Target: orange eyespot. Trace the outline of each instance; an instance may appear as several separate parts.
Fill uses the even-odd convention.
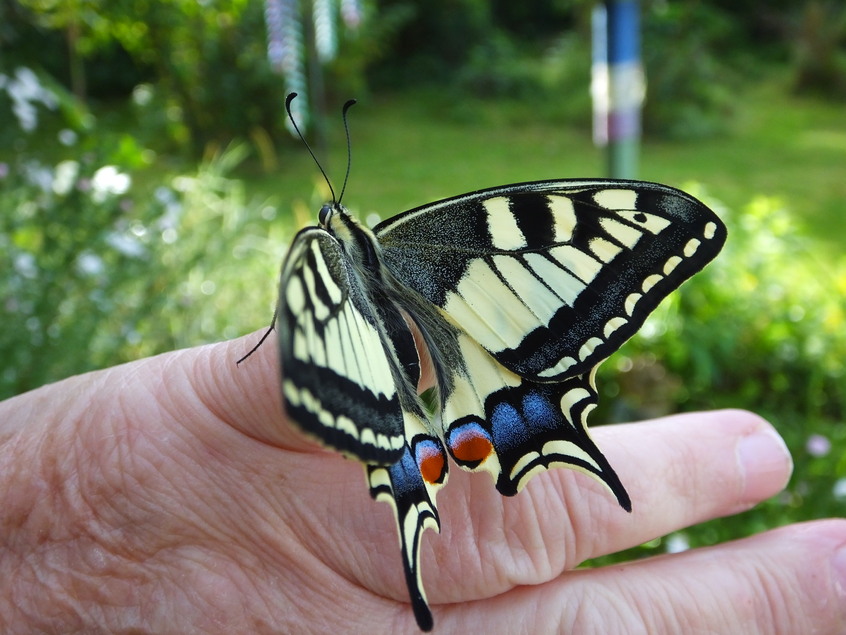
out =
[[[489,438],[485,435],[477,433],[473,430],[466,430],[452,438],[450,447],[455,458],[460,462],[473,463],[479,463],[488,457],[493,450],[493,446]]]
[[[442,482],[446,471],[446,456],[440,444],[430,440],[426,440],[416,445],[415,449],[416,459],[421,475],[425,482],[433,484]]]
[[[433,484],[440,481],[444,471],[445,464],[444,455],[437,453],[423,458],[419,465],[422,477],[428,483]]]

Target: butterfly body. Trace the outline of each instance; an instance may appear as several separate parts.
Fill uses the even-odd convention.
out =
[[[587,473],[606,485],[625,510],[632,505],[619,478],[587,432],[586,419],[598,400],[594,382],[595,368],[633,334],[662,299],[715,256],[725,240],[725,227],[705,205],[676,189],[644,182],[559,180],[517,184],[474,192],[410,210],[367,229],[336,202],[321,208],[318,227],[303,229],[295,239],[282,268],[276,326],[279,332],[284,394],[289,419],[325,444],[365,463],[372,497],[391,503],[396,515],[407,584],[419,626],[427,631],[433,624],[420,577],[419,546],[424,529],[441,527],[434,498],[448,477],[448,455],[463,469],[488,471],[502,495],[515,495],[536,473],[561,465]],[[423,363],[431,364],[437,386],[431,409],[417,396]]]

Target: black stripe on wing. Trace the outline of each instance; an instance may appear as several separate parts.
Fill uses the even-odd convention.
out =
[[[485,418],[469,414],[450,423],[445,435],[446,444],[454,460],[463,467],[472,470],[491,458],[478,450],[488,447],[495,455],[499,470],[495,487],[505,496],[515,495],[538,472],[554,467],[567,467],[587,473],[606,485],[624,509],[631,512],[631,501],[619,478],[587,431],[586,418],[597,402],[597,395],[588,376],[580,375],[555,384],[524,381],[518,386],[500,388],[485,399]]]
[[[283,264],[280,282],[280,303],[276,325],[278,331],[283,377],[282,387],[288,415],[298,426],[330,447],[368,463],[391,464],[400,458],[404,444],[403,415],[396,383],[400,371],[387,341],[379,318],[375,313],[361,284],[336,240],[321,228],[308,228],[298,234]]]
[[[725,228],[714,213],[698,201],[678,190],[650,183],[622,181],[554,182],[518,184],[457,197],[402,214],[377,226],[375,231],[382,245],[385,263],[400,281],[443,309],[455,322],[506,367],[526,378],[548,381],[588,372],[633,334],[662,299],[715,256],[725,241]]]

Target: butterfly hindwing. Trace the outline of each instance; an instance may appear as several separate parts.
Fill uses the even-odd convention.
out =
[[[421,420],[411,416],[406,418],[405,431],[408,440],[401,459],[389,467],[369,466],[367,470],[371,496],[376,500],[388,502],[394,511],[397,524],[406,582],[417,622],[422,630],[430,630],[433,624],[422,581],[420,566],[420,547],[423,533],[428,527],[440,532],[440,521],[435,502],[437,491],[445,484],[448,472],[446,454],[439,438],[431,435]]]
[[[619,478],[590,436],[586,424],[587,417],[598,401],[592,374],[574,376],[560,382],[535,382],[521,378],[501,365],[465,334],[459,337],[465,370],[454,378],[452,391],[445,400],[441,414],[446,446],[455,462],[464,469],[489,471],[501,495],[512,496],[519,492],[534,474],[556,466],[565,466],[588,474],[608,487],[624,509],[631,510],[630,499]]]
[[[613,469],[588,434],[586,422],[587,415],[596,404],[596,393],[589,378],[583,375],[578,375],[558,383],[541,383],[525,380],[518,389],[506,388],[489,396],[486,404],[488,429],[499,458],[500,470],[496,488],[504,495],[514,495],[536,474],[552,467],[565,466],[588,474],[606,485],[616,497],[623,509],[632,510],[629,497]]]

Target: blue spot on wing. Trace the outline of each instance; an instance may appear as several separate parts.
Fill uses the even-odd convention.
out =
[[[411,446],[407,441],[400,460],[388,467],[368,467],[370,475],[382,469],[389,475],[389,484],[371,485],[370,492],[373,499],[383,494],[391,495],[395,503],[395,512],[401,544],[404,572],[412,606],[419,628],[425,632],[433,628],[433,618],[423,591],[419,570],[419,551],[424,525],[428,519],[433,519],[438,528],[440,524],[435,502],[429,493],[418,463],[418,458],[432,458],[433,453],[440,453],[444,460],[444,469],[439,480],[435,484],[443,483],[446,477],[446,467],[445,454],[439,440],[433,437],[419,435],[411,441]],[[413,519],[415,530],[412,536],[408,536],[405,530],[408,518]]]
[[[539,426],[552,428],[562,419],[561,413],[556,409],[546,396],[535,390],[530,390],[523,398],[523,410],[528,418]]]
[[[501,494],[510,496],[516,494],[526,475],[540,466],[548,468],[554,465],[567,464],[594,474],[610,488],[625,509],[630,510],[631,504],[625,489],[607,460],[589,436],[585,421],[588,410],[596,403],[596,394],[586,376],[576,376],[559,383],[547,384],[525,380],[517,387],[504,387],[488,396],[485,405],[487,420],[474,420],[490,439],[500,462],[500,471],[496,485]],[[589,461],[560,449],[566,445],[552,443],[562,441],[576,446],[589,457]],[[569,410],[564,412],[561,406],[563,397],[572,389],[579,398],[574,400]],[[467,421],[459,420],[451,425],[447,435],[448,447],[452,448],[450,433],[457,427],[467,427]],[[465,468],[474,469],[479,463],[460,462]],[[521,468],[515,473],[517,464]]]
[[[410,504],[421,498],[420,493],[421,487],[425,493],[425,485],[416,461],[416,460],[407,444],[399,461],[388,468],[392,485],[394,498],[398,501],[401,499],[408,500]]]
[[[501,402],[494,407],[490,417],[493,429],[499,440],[500,436],[497,432],[506,431],[511,434],[519,434],[523,427],[523,418],[520,413],[511,403]]]
[[[572,427],[568,424],[560,410],[556,408],[550,400],[549,385],[523,383],[520,387],[514,388],[505,388],[491,395],[488,399],[491,413],[489,419],[494,446],[502,461],[503,455],[507,456],[525,447],[539,450],[538,443],[546,440],[571,436]]]

